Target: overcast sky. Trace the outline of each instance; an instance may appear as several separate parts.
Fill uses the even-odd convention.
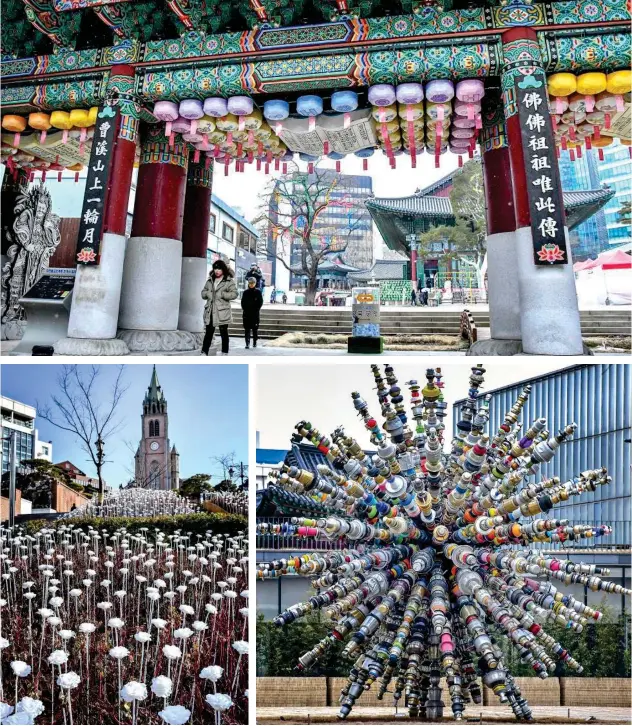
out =
[[[168,404],[170,443],[175,445],[180,454],[181,478],[198,473],[211,473],[215,482],[221,480],[220,466],[211,458],[234,451],[237,461],[248,462],[248,365],[229,365],[157,364],[157,375]],[[128,388],[121,401],[118,411],[121,427],[106,443],[107,462],[104,473],[107,483],[115,487],[125,483],[133,476],[133,456],[141,435],[142,403],[151,378],[152,364],[125,364],[123,379]],[[46,364],[4,364],[2,368],[2,395],[33,406],[51,403],[51,395],[58,390],[57,381],[62,366]],[[89,475],[95,475],[95,471],[74,435],[57,429],[39,417],[36,422],[40,440],[52,441],[54,462],[69,460]],[[118,369],[115,364],[101,364],[96,399],[106,402]]]
[[[258,444],[260,448],[288,449],[295,424],[302,420],[308,420],[324,434],[329,435],[339,424],[363,446],[370,447],[368,433],[352,405],[351,392],[356,390],[363,396],[372,414],[379,417],[380,412],[370,365],[374,362],[380,363],[382,371],[387,361],[371,358],[365,364],[337,362],[333,364],[277,365],[258,365],[256,379],[256,426],[259,437]],[[444,396],[447,403],[446,431],[452,431],[451,404],[467,395],[469,374],[474,361],[439,365],[434,358],[424,359],[421,355],[415,365],[407,361],[392,362],[408,408],[409,391],[405,383],[413,378],[425,385],[425,368],[440,366],[443,372]],[[484,360],[486,372],[483,392],[566,367],[573,363],[552,358],[525,358],[515,357],[510,360]]]

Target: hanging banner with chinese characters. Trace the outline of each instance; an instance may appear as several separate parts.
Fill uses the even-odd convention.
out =
[[[118,107],[104,106],[99,109],[95,126],[89,163],[82,211],[77,242],[77,264],[98,265],[103,225],[103,220],[114,145],[115,133],[119,111]]]
[[[565,221],[565,214],[551,121],[549,112],[547,92],[544,77],[539,75],[528,75],[516,80],[516,93],[524,157],[534,251],[534,261],[536,265],[569,264],[564,225]]]

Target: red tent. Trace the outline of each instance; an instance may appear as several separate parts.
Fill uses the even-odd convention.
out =
[[[632,257],[621,250],[613,250],[613,251],[600,254],[596,261],[601,266],[603,270],[616,269],[628,269],[632,267]]]

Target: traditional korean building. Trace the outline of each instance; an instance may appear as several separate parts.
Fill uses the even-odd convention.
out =
[[[377,226],[388,249],[400,253],[410,259],[410,235],[421,235],[433,227],[455,224],[455,217],[449,196],[457,170],[411,196],[399,198],[371,198],[366,201],[366,205]],[[412,271],[409,261],[403,280],[437,280],[440,286],[448,273],[461,273],[466,279],[472,275],[468,268],[464,269],[457,259],[444,257],[449,248],[446,243],[433,242],[428,255],[416,261],[416,271]],[[563,196],[567,225],[570,232],[583,223],[608,203],[615,196],[615,190],[604,187],[583,191],[564,192]],[[393,272],[389,266],[388,273]]]

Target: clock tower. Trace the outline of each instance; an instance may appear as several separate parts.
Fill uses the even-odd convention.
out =
[[[151,380],[143,401],[143,412],[141,417],[142,427],[142,433],[140,443],[135,456],[135,476],[136,486],[147,488],[164,490],[175,489],[179,488],[179,455],[175,447],[170,447],[168,431],[168,412],[167,401],[159,383],[155,365],[154,364]]]

